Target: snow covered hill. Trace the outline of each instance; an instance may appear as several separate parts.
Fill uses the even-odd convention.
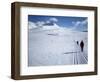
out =
[[[42,24],[41,26],[37,26],[35,23],[29,23],[29,35],[28,40],[29,38],[28,49],[28,65],[31,66],[39,66],[56,65],[65,65],[82,64],[86,64],[88,63],[87,44],[88,40],[87,42],[87,34],[89,33],[85,32],[77,31],[75,30],[63,27],[61,27],[54,23],[53,25],[46,25]],[[76,41],[79,41],[80,44],[81,40],[85,41],[84,42],[84,52],[81,52],[80,47],[81,46],[77,44]]]

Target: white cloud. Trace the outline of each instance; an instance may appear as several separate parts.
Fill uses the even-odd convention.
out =
[[[29,21],[28,24],[28,28],[31,29],[42,27],[43,27],[44,24],[53,22],[57,22],[59,20],[57,19],[53,17],[53,18],[48,19],[50,20],[44,21],[37,21],[36,23],[34,22]]]
[[[87,19],[83,21],[82,20],[81,24],[85,24],[89,21]]]
[[[40,27],[44,25],[46,23],[43,21],[39,21],[36,23],[38,27],[39,25]]]
[[[83,21],[75,21],[77,22],[73,21],[72,20],[72,24],[75,26],[73,27],[78,27],[80,25],[85,25],[87,23],[87,19]]]
[[[58,20],[58,19],[53,17],[53,18],[48,19],[53,22],[57,22]]]
[[[50,23],[49,19],[47,22],[46,20],[46,23]]]
[[[31,29],[37,28],[36,24],[33,22],[29,21],[28,24],[28,28]]]
[[[76,27],[80,24],[81,24],[81,21],[76,21],[74,24],[75,28]]]

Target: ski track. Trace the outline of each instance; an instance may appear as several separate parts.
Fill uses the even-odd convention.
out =
[[[28,66],[39,66],[56,65],[71,65],[76,64],[74,65],[79,64],[86,64],[88,63],[87,46],[87,33],[75,32],[69,31],[63,32],[59,31],[59,32],[54,31],[55,34],[52,34],[52,31],[48,31],[38,32],[30,31],[29,29],[29,35],[28,40],[29,38],[28,51]],[[77,45],[75,40],[79,40],[77,41],[83,40],[85,41],[84,52],[81,52],[80,47],[81,46]]]

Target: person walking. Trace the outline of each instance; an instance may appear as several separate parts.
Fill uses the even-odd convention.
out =
[[[84,48],[84,44],[83,40],[80,42],[81,52],[83,52]]]
[[[79,45],[79,42],[77,40],[77,45]]]

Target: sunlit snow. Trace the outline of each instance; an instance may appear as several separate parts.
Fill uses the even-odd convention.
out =
[[[37,26],[33,23],[29,23],[28,38],[28,66],[40,66],[57,65],[65,65],[82,64],[87,64],[88,62],[88,57],[87,48],[88,50],[87,45],[88,45],[87,42],[88,42],[87,40],[88,32],[84,32],[75,30],[69,28],[61,27],[56,24],[52,25],[53,26],[46,25],[35,27]],[[81,42],[82,39],[84,42],[84,50],[85,51],[81,52],[80,44],[79,44],[75,43],[78,41]]]

